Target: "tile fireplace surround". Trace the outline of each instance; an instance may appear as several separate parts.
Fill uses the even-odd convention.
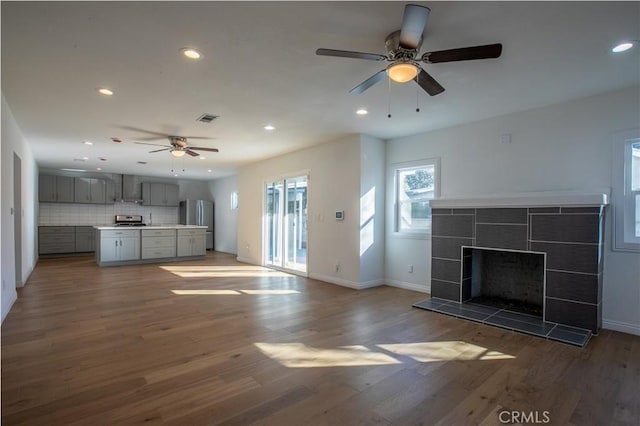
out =
[[[432,200],[432,260],[431,299],[414,306],[525,332],[527,327],[512,327],[484,320],[484,316],[495,320],[494,314],[513,322],[512,313],[499,309],[485,315],[483,306],[472,304],[472,265],[471,254],[475,249],[544,254],[544,278],[540,284],[542,288],[542,318],[532,318],[533,322],[538,321],[541,332],[531,332],[540,336],[584,346],[589,336],[578,342],[556,337],[574,329],[577,334],[596,334],[601,325],[604,218],[607,204],[607,194],[578,194],[536,193],[494,198]],[[461,311],[475,311],[468,315],[460,315]]]

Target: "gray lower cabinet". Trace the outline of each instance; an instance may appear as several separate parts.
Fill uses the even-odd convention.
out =
[[[75,178],[74,197],[74,201],[77,203],[100,204],[106,204],[107,185],[106,180],[95,178]]]
[[[179,206],[179,201],[178,196],[179,190],[178,185],[161,183],[142,183],[142,192],[143,202],[145,205],[156,206]]]
[[[39,175],[39,202],[61,202],[74,203],[74,178],[66,176],[46,175]]]
[[[121,261],[136,260],[140,259],[140,230],[103,230],[99,232],[100,236],[100,247],[98,255],[100,263],[107,262],[116,262]]]
[[[73,253],[75,250],[75,227],[63,226],[46,226],[42,227],[39,227],[39,254],[54,254]]]
[[[141,230],[142,243],[141,241],[141,259],[170,258],[176,257],[176,230],[172,229],[157,229],[151,230]]]
[[[202,228],[203,229],[177,229],[177,257],[196,256],[204,256],[206,253],[206,234],[205,236],[206,229]]]
[[[75,227],[75,252],[80,253],[87,253],[95,251],[95,228],[88,226],[86,227]]]

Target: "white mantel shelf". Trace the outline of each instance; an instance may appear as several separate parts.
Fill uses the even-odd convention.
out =
[[[431,208],[496,208],[519,207],[569,207],[592,206],[603,206],[609,204],[607,193],[573,193],[551,192],[538,192],[534,193],[525,193],[478,197],[460,198],[444,198],[429,201]]]

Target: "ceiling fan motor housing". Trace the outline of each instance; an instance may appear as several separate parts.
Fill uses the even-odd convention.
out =
[[[416,49],[410,49],[404,48],[400,46],[400,36],[401,32],[402,31],[398,30],[391,33],[386,37],[385,42],[385,46],[390,60],[410,60],[414,59],[421,46],[423,41],[423,37],[421,37]]]
[[[173,145],[179,148],[184,148],[187,146],[187,142],[186,138],[177,136],[170,136],[169,138],[172,145]]]

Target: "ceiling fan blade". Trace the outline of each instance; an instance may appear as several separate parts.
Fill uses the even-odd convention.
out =
[[[164,148],[162,149],[161,149],[149,151],[149,153],[154,153],[163,151],[167,151],[171,149],[172,148]]]
[[[197,147],[191,146],[188,148],[192,149],[196,149],[202,151],[215,152],[219,152],[219,149],[215,148]]]
[[[164,144],[157,144],[141,142],[133,142],[136,144],[147,145],[151,146],[155,146],[168,147],[168,145]]]
[[[217,139],[213,137],[195,136],[184,136],[185,139],[189,140],[193,139],[200,140],[212,140]]]
[[[430,96],[434,96],[442,93],[445,89],[429,74],[422,68],[420,72],[414,79],[423,90],[427,92]]]
[[[389,59],[384,55],[377,54],[349,51],[342,50],[326,49],[321,48],[316,50],[316,55],[324,56],[328,56],[350,58],[362,59],[380,61]]]
[[[377,83],[386,77],[386,69],[383,69],[349,91],[349,93],[354,94],[359,94],[363,92]]]
[[[120,126],[118,127],[125,130],[129,130],[141,133],[146,133],[148,134],[157,136],[161,138],[167,138],[169,135],[162,133],[139,128],[130,126]]]
[[[187,148],[183,150],[189,155],[194,157],[199,156],[201,155],[196,152],[191,150],[192,149]]]
[[[502,50],[502,44],[494,44],[470,47],[430,52],[426,53],[422,55],[422,61],[429,63],[437,63],[472,60],[494,58],[500,57]]]
[[[405,6],[400,36],[400,46],[407,49],[418,49],[420,46],[430,10],[428,7],[412,4],[410,4]]]

